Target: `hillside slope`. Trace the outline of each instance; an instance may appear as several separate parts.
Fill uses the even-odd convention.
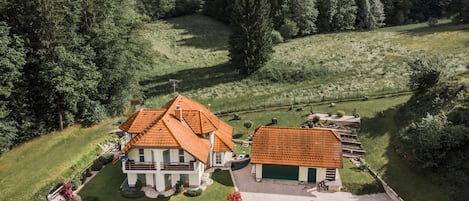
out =
[[[199,15],[192,15],[148,24],[145,30],[142,34],[152,40],[154,49],[159,53],[154,57],[158,64],[154,68],[143,72],[141,84],[145,92],[147,107],[157,107],[172,97],[172,87],[167,80],[173,78],[182,80],[177,87],[178,92],[202,102],[211,104],[215,112],[247,108],[261,105],[282,104],[297,102],[320,101],[324,95],[326,100],[394,92],[407,90],[407,65],[405,61],[424,54],[435,54],[448,57],[447,71],[461,71],[469,62],[469,25],[457,25],[443,24],[431,28],[421,24],[383,29],[378,31],[323,34],[294,39],[275,46],[275,52],[270,62],[257,73],[247,78],[239,77],[229,64],[228,49],[229,27],[207,17]]]

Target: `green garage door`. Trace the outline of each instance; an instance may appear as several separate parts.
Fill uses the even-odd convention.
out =
[[[308,182],[311,183],[315,183],[316,181],[316,168],[308,168]]]
[[[294,180],[298,180],[299,170],[298,166],[275,165],[273,165],[263,164],[262,167],[262,174],[263,178],[282,179]]]

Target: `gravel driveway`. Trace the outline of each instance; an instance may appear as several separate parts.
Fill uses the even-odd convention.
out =
[[[282,180],[264,179],[260,182],[256,182],[253,176],[251,176],[251,164],[242,169],[233,171],[234,178],[238,188],[242,196],[244,201],[282,201],[286,200],[305,201],[393,201],[385,193],[356,196],[346,192],[338,192],[334,193],[324,192],[318,192],[314,186],[299,185],[297,181]]]

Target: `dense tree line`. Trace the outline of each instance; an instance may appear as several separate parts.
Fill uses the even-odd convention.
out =
[[[274,29],[283,33],[282,36],[288,39],[291,33],[295,33],[294,36],[299,36],[310,35],[319,32],[330,32],[359,29],[375,29],[385,25],[389,26],[421,22],[425,22],[432,18],[452,17],[456,23],[465,23],[469,22],[469,0],[356,0],[352,1],[348,0],[269,0],[271,7],[270,15],[274,23]],[[214,18],[226,23],[230,23],[230,16],[234,1],[224,0],[206,0],[203,7],[203,13]]]
[[[464,82],[445,75],[446,63],[445,59],[437,57],[423,57],[409,63],[411,69],[409,86],[414,93],[410,100],[403,106],[399,110],[399,115],[396,121],[403,125],[409,125],[402,130],[399,138],[403,144],[399,151],[402,157],[406,159],[425,174],[426,171],[435,173],[438,177],[433,178],[437,183],[441,183],[453,189],[449,193],[451,200],[469,200],[469,190],[461,187],[469,185],[469,140],[469,118],[467,115],[469,111],[468,94],[469,90]],[[449,183],[446,181],[453,181]]]
[[[201,5],[201,0],[137,0],[137,6],[139,13],[149,16],[153,20],[157,19],[175,17],[193,13],[200,9]]]
[[[0,68],[1,76],[0,107],[1,131],[0,144],[2,152],[6,150],[12,145],[53,130],[63,128],[74,123],[81,123],[85,125],[91,125],[100,121],[106,116],[119,114],[124,108],[124,103],[133,87],[135,71],[152,65],[149,43],[136,36],[135,32],[142,25],[141,16],[136,12],[134,0],[118,0],[114,1],[98,0],[85,0],[69,1],[65,0],[25,1],[8,0],[0,4]]]

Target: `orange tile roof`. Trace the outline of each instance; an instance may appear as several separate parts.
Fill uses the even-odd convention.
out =
[[[234,145],[231,139],[233,128],[218,118],[205,107],[199,103],[183,96],[178,96],[165,104],[162,108],[157,110],[151,109],[138,111],[119,127],[121,129],[129,133],[140,133],[130,141],[120,152],[125,153],[133,147],[175,147],[179,146],[201,161],[207,164],[210,150],[210,141],[197,135],[208,133],[215,131],[215,136],[214,151],[233,151]],[[175,112],[176,106],[180,106],[182,109],[183,122],[176,118]]]
[[[120,129],[127,132],[128,133],[141,133],[162,116],[166,110],[162,109],[144,109],[136,112],[123,123],[119,126],[119,130]]]
[[[298,166],[316,167],[337,168],[342,168],[342,146],[340,138],[336,132],[327,129],[295,128],[261,127],[255,133],[252,142],[251,159],[251,163],[268,164],[289,165]]]
[[[218,129],[215,133],[214,151],[217,152],[225,152],[234,151],[234,142],[232,141],[232,137],[233,127],[226,123],[221,120],[219,122]]]
[[[202,111],[203,110],[183,110],[182,115],[184,120],[192,129],[196,134],[204,134],[217,130],[217,129],[214,124]]]

